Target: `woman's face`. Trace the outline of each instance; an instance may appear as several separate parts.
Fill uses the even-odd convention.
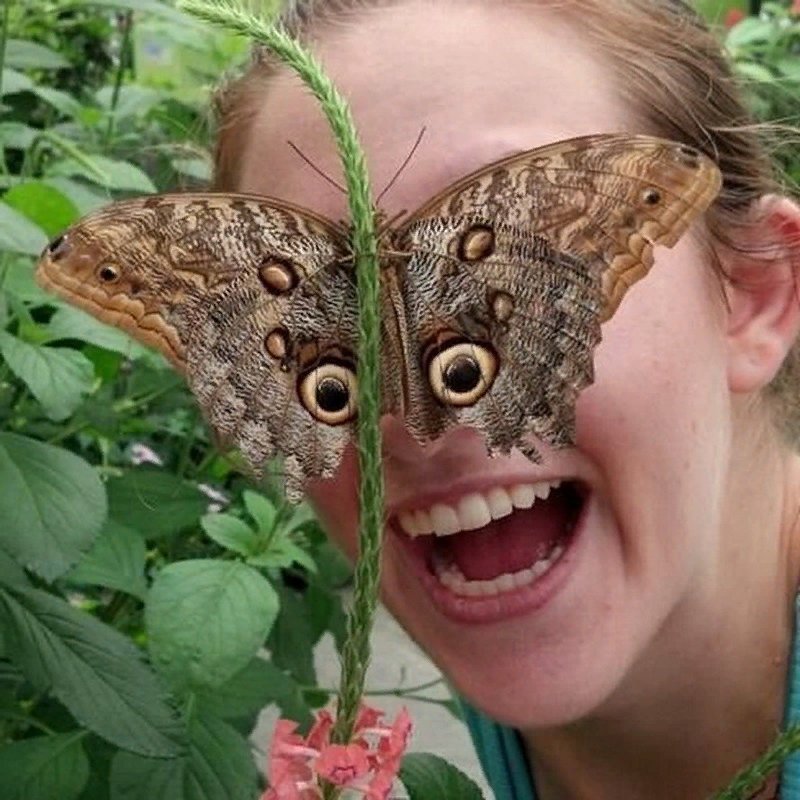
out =
[[[638,674],[648,681],[645,654],[666,651],[673,622],[699,606],[698,587],[712,567],[727,465],[730,418],[722,318],[716,285],[691,238],[686,237],[672,250],[658,249],[653,271],[632,289],[604,330],[596,355],[595,383],[578,398],[576,447],[556,453],[544,447],[545,463],[536,466],[519,453],[489,459],[478,432],[460,427],[424,447],[412,441],[399,419],[384,419],[385,474],[390,521],[384,550],[383,597],[392,612],[465,695],[495,718],[521,728],[560,724],[631,699],[622,689]],[[523,9],[488,3],[431,4],[418,1],[365,13],[356,21],[322,33],[315,51],[350,103],[365,147],[376,192],[389,182],[424,127],[426,135],[381,205],[388,215],[415,208],[455,179],[494,160],[553,141],[583,134],[643,130],[615,93],[611,73],[567,23],[532,5]],[[456,600],[411,552],[395,514],[442,504],[458,507],[470,493],[486,497],[492,489],[555,479],[579,482],[588,493],[567,550],[552,569],[527,588]],[[320,169],[338,180],[341,174],[330,134],[318,108],[294,77],[285,75],[269,88],[243,157],[241,190],[276,196],[339,220],[347,217],[346,200],[284,144],[289,140]],[[311,496],[331,536],[353,557],[357,548],[357,478],[355,454],[350,448],[335,479],[313,485]],[[476,533],[466,545],[491,572],[526,535],[537,536],[541,513],[522,509]]]

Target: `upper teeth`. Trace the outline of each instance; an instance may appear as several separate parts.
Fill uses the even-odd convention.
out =
[[[524,484],[517,484],[507,488],[494,487],[483,492],[476,492],[462,496],[454,505],[437,503],[428,508],[401,512],[398,516],[400,525],[404,532],[412,536],[424,535],[433,533],[439,536],[450,535],[461,531],[481,528],[491,521],[511,514],[514,508],[526,509],[532,507],[537,499],[546,499],[552,489],[560,486],[561,480]]]

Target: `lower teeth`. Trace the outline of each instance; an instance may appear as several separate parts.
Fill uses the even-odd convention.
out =
[[[469,597],[498,595],[533,583],[548,571],[563,553],[565,548],[563,544],[556,544],[546,557],[538,560],[531,567],[512,573],[504,573],[491,580],[480,580],[472,581],[467,579],[455,563],[448,563],[435,555],[433,559],[433,568],[437,577],[442,584],[455,594]]]

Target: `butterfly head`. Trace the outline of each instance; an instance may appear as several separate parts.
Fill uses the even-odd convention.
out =
[[[155,272],[146,277],[138,271],[128,253],[121,252],[124,248],[111,249],[115,238],[94,236],[90,229],[81,224],[54,238],[41,254],[35,275],[40,286],[102,320],[125,330],[135,338],[162,351],[173,364],[179,368],[183,367],[183,349],[175,331],[166,321],[159,295],[160,282]]]

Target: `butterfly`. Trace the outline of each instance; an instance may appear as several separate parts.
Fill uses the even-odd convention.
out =
[[[601,337],[601,324],[611,317],[629,288],[651,269],[655,245],[671,247],[714,200],[722,183],[719,169],[709,158],[689,146],[648,136],[609,134],[563,140],[497,161],[455,182],[380,236],[382,413],[401,415],[408,430],[420,442],[430,441],[457,424],[481,430],[490,455],[517,447],[534,461],[541,459],[534,438],[558,449],[574,442],[576,397],[593,379],[593,352]],[[283,454],[287,495],[297,500],[309,478],[332,476],[353,433],[356,416],[358,331],[356,281],[348,226],[272,197],[230,193],[173,193],[120,201],[89,215],[49,244],[39,263],[36,277],[43,287],[161,351],[185,376],[209,423],[222,440],[237,447],[255,471],[276,454]]]

